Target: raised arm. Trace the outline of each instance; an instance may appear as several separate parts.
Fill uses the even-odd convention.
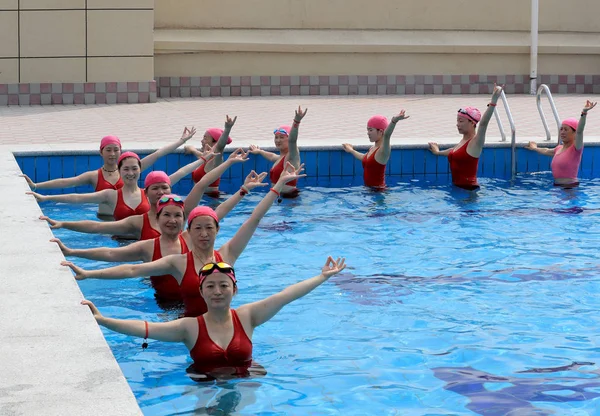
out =
[[[113,206],[116,202],[116,191],[111,189],[107,189],[98,192],[79,194],[42,195],[35,192],[26,192],[26,194],[33,195],[38,202],[50,201],[57,202],[78,204],[89,203],[113,203]]]
[[[196,130],[193,126],[191,130],[185,127],[182,135],[180,139],[173,143],[165,146],[157,150],[151,154],[141,159],[141,170],[143,171],[147,169],[151,166],[160,158],[175,151],[178,147],[184,144],[196,134]]]
[[[94,279],[106,279],[104,280],[130,278],[146,276],[156,276],[168,274],[181,278],[181,274],[175,264],[176,259],[183,255],[169,255],[153,262],[137,264],[126,264],[103,269],[93,270],[86,270],[74,265],[72,262],[62,261],[61,265],[70,267],[75,273],[75,280]]]
[[[240,148],[233,152],[225,162],[220,164],[209,172],[197,183],[194,186],[184,201],[184,209],[185,217],[187,217],[192,210],[198,205],[206,189],[215,181],[231,166],[235,163],[245,162],[248,158],[247,154]]]
[[[143,215],[136,215],[117,221],[93,221],[89,220],[77,221],[57,221],[45,216],[40,216],[39,219],[47,221],[51,229],[58,229],[62,228],[83,233],[121,235],[121,236],[130,235],[139,238],[143,222]]]
[[[293,124],[289,135],[288,142],[288,156],[287,161],[291,163],[295,168],[298,168],[300,164],[300,155],[297,143],[300,122],[303,119],[307,112],[307,108],[303,111],[300,106],[299,106],[295,113]]]
[[[266,171],[258,175],[253,169],[245,179],[244,183],[238,192],[236,192],[225,201],[218,206],[215,211],[220,221],[242,200],[243,196],[249,193],[256,187],[265,186],[269,184],[261,182],[266,178],[267,174]]]
[[[102,247],[87,249],[72,249],[68,247],[58,238],[52,238],[50,242],[56,242],[61,250],[64,256],[71,256],[101,261],[112,262],[128,262],[141,261],[148,262],[152,260],[153,240],[138,241],[126,246],[114,248]]]
[[[393,117],[392,118],[385,131],[383,137],[383,142],[379,150],[375,155],[376,161],[381,164],[387,164],[388,161],[391,154],[391,137],[396,125],[398,121],[406,119],[411,116],[405,116],[405,110],[401,110],[399,114]]]
[[[282,291],[263,300],[239,307],[237,311],[241,318],[248,320],[253,329],[269,320],[274,316],[286,305],[308,294],[331,277],[341,271],[346,267],[344,258],[339,258],[336,260],[329,256],[319,275],[300,282],[288,287]]]
[[[178,319],[173,321],[156,323],[138,320],[129,320],[109,318],[102,315],[93,303],[87,300],[82,300],[81,304],[89,307],[98,324],[118,333],[143,338],[148,338],[168,342],[184,342],[189,349],[189,329],[191,322],[196,318],[186,318]]]
[[[258,226],[261,220],[278,197],[285,184],[294,180],[307,175],[301,173],[305,166],[302,165],[297,169],[287,161],[286,166],[277,182],[256,207],[249,218],[245,221],[232,238],[219,249],[224,259],[233,265],[243,251],[252,237]]]
[[[94,179],[98,173],[95,171],[89,171],[75,177],[65,178],[56,179],[38,183],[34,183],[28,176],[24,174],[19,176],[24,177],[30,187],[34,191],[39,190],[63,188],[67,188],[79,186],[90,185],[94,186]]]
[[[585,126],[588,111],[592,109],[596,106],[597,102],[592,103],[591,101],[587,100],[581,114],[576,133],[575,148],[579,151],[583,146],[583,134]]]
[[[534,151],[539,154],[546,156],[553,157],[554,155],[554,148],[550,149],[551,148],[539,148],[535,142],[531,141],[523,148]]]
[[[477,133],[474,140],[469,143],[469,149],[473,149],[472,150],[471,154],[475,153],[479,154],[482,150],[485,142],[485,138],[488,125],[495,111],[497,102],[503,90],[503,86],[499,86],[494,84],[493,94],[486,110],[481,119],[477,128]]]
[[[250,145],[249,148],[248,152],[255,155],[259,155],[271,162],[274,162],[278,160],[280,156],[278,154],[260,149],[258,146],[254,145]]]
[[[208,149],[208,150],[202,153],[198,160],[187,165],[181,168],[174,173],[169,176],[172,186],[179,182],[183,178],[191,173],[202,165],[205,164],[212,159],[215,155],[212,149]]]
[[[362,161],[365,156],[366,155],[355,150],[354,149],[352,145],[348,143],[343,143],[342,146],[344,151],[351,154],[357,159],[361,161]]]
[[[449,148],[442,151],[440,151],[438,144],[434,142],[430,142],[428,143],[429,149],[434,155],[439,156],[445,156],[447,157],[450,152],[451,152],[452,148]]]
[[[211,170],[215,167],[219,165],[223,162],[223,153],[228,141],[231,130],[237,119],[237,116],[232,119],[230,116],[226,115],[226,120],[224,125],[224,129],[221,135],[213,147],[213,151],[215,154],[214,158],[208,161],[206,166],[207,170]]]

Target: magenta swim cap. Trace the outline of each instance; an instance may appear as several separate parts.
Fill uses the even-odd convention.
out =
[[[141,162],[140,158],[136,153],[128,151],[121,154],[121,155],[118,159],[118,164],[120,164],[122,160],[126,159],[127,158],[134,158],[140,162]]]
[[[219,221],[218,217],[216,213],[212,208],[204,206],[198,206],[191,211],[188,218],[188,227],[190,227],[193,220],[194,219],[199,216],[208,216],[214,219],[217,223],[218,225]]]
[[[220,137],[223,133],[223,129],[215,128],[211,128],[206,131],[215,141],[218,141]],[[228,137],[227,144],[230,144],[232,141],[231,137]]]
[[[147,188],[154,184],[159,183],[166,183],[171,186],[171,182],[169,177],[165,172],[161,171],[152,171],[146,176],[144,184],[144,188]]]
[[[481,117],[481,113],[480,112],[477,108],[468,106],[470,107],[468,107],[462,108],[458,110],[458,116],[464,118],[473,122],[476,124],[480,121]]]
[[[104,147],[111,144],[115,144],[116,145],[121,149],[121,143],[118,137],[114,136],[106,136],[102,138],[100,145],[100,151],[102,151]]]
[[[574,118],[568,118],[564,120],[563,119],[562,124],[570,127],[574,130],[577,131],[578,125],[578,120]]]
[[[389,124],[387,118],[381,115],[375,115],[370,118],[367,123],[367,127],[370,128],[374,128],[378,130],[385,130]]]

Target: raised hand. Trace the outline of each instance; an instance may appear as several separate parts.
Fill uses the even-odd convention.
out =
[[[499,98],[503,89],[504,89],[504,85],[500,86],[498,86],[495,82],[492,95],[492,98]]]
[[[303,119],[306,114],[308,110],[309,109],[305,109],[304,112],[301,108],[301,106],[300,105],[296,111],[295,109],[295,112],[294,121],[299,122]]]
[[[60,265],[66,266],[71,268],[71,269],[75,274],[75,276],[74,276],[76,280],[83,280],[87,278],[87,271],[77,266],[76,266],[71,262],[66,261],[62,261]]]
[[[289,162],[287,162],[285,167],[279,178],[278,183],[286,184],[289,182],[307,175],[301,173],[304,169],[304,164],[301,164],[297,169]]]
[[[263,181],[267,176],[267,172],[264,172],[258,175],[253,169],[245,179],[243,186],[249,191],[250,191],[258,187],[265,186],[269,185],[267,183],[263,183]]]
[[[34,190],[37,188],[37,184],[32,181],[26,174],[21,174],[19,176],[24,178],[30,187],[30,188]]]
[[[59,229],[63,227],[63,223],[60,221],[53,220],[50,218],[46,216],[43,215],[39,217],[40,220],[44,220],[47,221],[50,226],[51,229]]]
[[[38,202],[43,202],[47,200],[47,197],[44,195],[39,194],[35,192],[29,191],[25,193],[31,196],[32,194],[37,201]]]
[[[226,129],[231,129],[235,123],[237,119],[237,117],[236,115],[233,119],[228,115],[226,115],[225,128]]]
[[[405,110],[401,110],[399,114],[396,116],[392,117],[392,123],[397,123],[398,121],[406,119],[410,117],[405,115]]]
[[[48,241],[52,242],[56,242],[61,250],[64,256],[68,256],[71,255],[72,251],[72,250],[65,245],[60,239],[56,238],[53,238]]]
[[[254,154],[259,154],[261,150],[258,146],[254,145],[251,144],[249,147],[249,153]]]
[[[583,109],[583,112],[586,113],[590,110],[594,108],[596,106],[597,102],[592,102],[588,100],[586,100],[586,104]]]
[[[97,308],[91,301],[83,299],[80,304],[88,306],[93,315],[93,317],[97,320],[103,317]]]
[[[538,148],[537,143],[532,141],[529,141],[525,148],[529,150],[534,150]]]
[[[345,258],[340,258],[338,257],[336,261],[329,255],[326,262],[321,271],[321,274],[327,279],[336,274],[342,271],[346,266],[345,262]]]
[[[234,163],[244,162],[248,160],[248,153],[245,152],[242,148],[238,148],[238,149],[231,153],[227,160],[229,161],[230,160]]]
[[[190,129],[189,129],[186,127],[185,127],[181,137],[181,139],[184,143],[186,142],[193,137],[196,133],[196,129],[197,128],[193,127]]]
[[[347,143],[343,143],[342,146],[344,151],[349,153],[353,151],[354,150],[352,145]]]

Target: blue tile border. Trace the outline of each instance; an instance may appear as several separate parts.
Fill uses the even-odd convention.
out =
[[[99,156],[92,151],[14,152],[15,157],[22,171],[28,175],[36,182],[63,177],[69,177],[99,167],[101,162]],[[419,179],[434,178],[450,180],[448,158],[431,155],[426,145],[393,145],[390,161],[385,174]],[[338,147],[303,147],[300,152],[308,177],[315,178],[347,177],[360,182],[363,171],[361,162]],[[480,159],[478,174],[480,178],[510,178],[510,148],[507,143],[486,145]],[[551,158],[524,149],[524,143],[516,148],[517,174],[549,171]],[[231,180],[240,181],[252,170],[260,173],[269,170],[271,166],[264,158],[251,155],[250,160],[242,164],[237,164],[224,174],[223,181]],[[586,178],[600,175],[600,143],[592,143],[585,146],[579,177]],[[193,162],[194,158],[181,152],[176,152],[161,159],[153,166],[152,170],[164,170],[169,173],[173,173],[181,166]],[[183,188],[182,193],[188,191],[192,185],[191,178],[185,178],[177,188]],[[368,151],[369,146],[355,146],[356,150],[363,152]],[[148,150],[138,150],[139,156],[146,156]],[[147,173],[141,176],[141,184]],[[90,191],[82,188],[75,191]],[[549,147],[544,144],[539,147]]]

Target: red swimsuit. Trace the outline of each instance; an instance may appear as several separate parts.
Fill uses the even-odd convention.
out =
[[[284,169],[286,157],[282,157],[271,169],[269,173],[270,180],[272,184],[275,184],[279,179]],[[290,191],[282,192],[281,196],[291,198],[297,197],[300,191],[296,188]],[[291,181],[286,184],[288,186],[297,186],[297,179],[292,181]]]
[[[172,275],[166,274],[168,275],[155,276],[151,276],[150,279],[152,285],[156,292],[155,297],[161,300],[172,301],[182,301],[182,299],[180,287],[176,279]],[[153,262],[163,257],[161,252],[160,243],[160,237],[154,239],[154,249],[152,259]],[[179,239],[181,247],[181,254],[186,254],[189,250],[184,238],[180,234]]]
[[[140,240],[147,240],[154,239],[161,236],[161,233],[152,227],[150,223],[149,217],[149,213],[147,212],[143,214],[143,223],[140,236]]]
[[[186,269],[180,285],[180,289],[185,308],[184,315],[187,317],[197,317],[207,312],[207,306],[203,298],[201,297],[199,287],[199,279],[198,272],[195,268],[193,253],[194,252],[190,251],[187,254],[187,260]],[[223,260],[219,252],[215,250],[214,253],[215,262],[222,262]]]
[[[470,140],[458,149],[452,149],[448,155],[453,184],[464,189],[471,190],[479,188],[477,180],[478,159],[468,154],[467,149]]]
[[[252,342],[247,335],[239,319],[235,310],[231,309],[234,332],[233,337],[226,349],[220,348],[210,337],[207,330],[205,321],[203,316],[197,316],[198,328],[198,336],[195,344],[189,354],[194,361],[194,370],[202,373],[206,373],[216,370],[226,368],[234,370],[230,375],[245,375],[252,362]]]
[[[204,163],[192,173],[192,178],[194,183],[196,183],[200,181],[206,174],[205,167],[206,163]],[[206,192],[206,195],[213,197],[219,197],[220,194],[218,190],[214,191],[212,191]],[[209,187],[214,187],[218,188],[220,184],[220,179],[219,177],[216,181],[209,185]]]
[[[135,215],[140,215],[146,213],[150,210],[150,205],[144,191],[140,189],[142,199],[139,205],[134,209],[128,206],[125,202],[123,198],[123,188],[117,190],[117,202],[113,212],[113,216],[115,221],[116,221]]]
[[[101,168],[97,171],[98,173],[97,184],[94,192],[98,192],[102,190],[109,189],[117,190],[122,188],[124,186],[124,182],[120,176],[118,180],[114,185],[106,180],[104,177],[102,172],[102,168]]]
[[[363,173],[364,185],[370,187],[375,187],[380,188],[385,187],[385,172],[386,166],[385,164],[381,164],[375,159],[375,155],[380,148],[378,148],[370,154],[368,153],[362,158]]]

